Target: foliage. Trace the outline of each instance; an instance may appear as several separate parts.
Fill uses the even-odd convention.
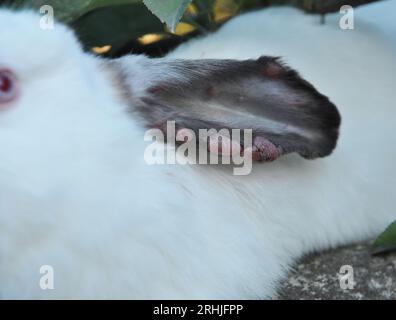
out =
[[[166,23],[169,28],[173,31],[175,31],[177,25],[184,13],[191,0],[143,0],[144,3],[161,21]]]
[[[393,223],[389,225],[387,229],[375,240],[374,245],[374,249],[373,253],[376,254],[396,250],[396,221],[393,222]]]
[[[190,33],[195,34],[215,30],[223,22],[240,11],[262,4],[268,1],[260,0],[72,0],[68,1],[60,0],[33,0],[28,2],[21,0],[0,0],[0,5],[6,5],[13,8],[26,7],[33,7],[36,11],[44,4],[53,6],[56,19],[72,26],[87,50],[92,50],[111,56],[117,56],[146,45],[150,45],[154,42],[159,40],[179,38]],[[161,22],[166,23],[165,27]]]
[[[131,52],[139,53],[143,52],[152,55],[161,55],[189,37],[217,29],[222,23],[231,17],[243,11],[264,6],[286,4],[297,6],[307,11],[319,13],[332,12],[339,7],[343,0],[67,0],[0,0],[0,5],[6,5],[13,8],[26,7],[33,7],[36,11],[44,4],[53,6],[56,19],[73,26],[85,49],[109,56],[119,56]],[[351,4],[357,5],[379,0],[351,0]],[[163,25],[161,21],[165,23],[167,27]],[[152,14],[153,12],[159,19]]]

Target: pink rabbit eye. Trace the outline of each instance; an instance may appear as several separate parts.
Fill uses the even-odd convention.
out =
[[[10,102],[15,99],[17,95],[17,91],[16,78],[14,74],[10,71],[8,70],[0,69],[0,104]]]

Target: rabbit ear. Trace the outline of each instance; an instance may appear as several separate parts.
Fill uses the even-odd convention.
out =
[[[340,116],[335,106],[309,83],[300,77],[298,73],[281,63],[277,57],[262,57],[257,60],[238,61],[234,60],[173,60],[140,58],[134,64],[127,60],[123,60],[121,68],[131,95],[130,100],[132,107],[142,115],[148,127],[160,127],[168,121],[175,121],[177,128],[188,128],[198,133],[198,129],[253,129],[253,149],[258,152],[258,160],[272,160],[282,154],[296,152],[306,158],[315,158],[329,155],[336,146],[340,122]]]

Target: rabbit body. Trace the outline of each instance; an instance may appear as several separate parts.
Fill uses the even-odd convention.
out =
[[[275,8],[242,15],[232,20],[216,33],[181,46],[166,58],[256,58],[263,54],[280,55],[329,96],[338,107],[343,118],[338,146],[330,157],[308,161],[292,153],[272,163],[254,164],[252,173],[246,176],[234,176],[229,167],[212,165],[147,165],[143,157],[147,142],[142,138],[146,129],[139,118],[128,112],[130,107],[123,102],[111,74],[103,67],[101,59],[82,52],[75,37],[67,28],[57,24],[52,32],[38,29],[38,16],[28,12],[16,13],[0,10],[0,31],[6,22],[16,26],[0,36],[0,68],[3,64],[20,74],[21,94],[18,103],[0,114],[0,289],[0,298],[125,298],[152,299],[271,298],[276,296],[276,288],[295,260],[305,253],[374,237],[396,217],[392,204],[396,194],[392,185],[396,177],[393,167],[395,156],[394,82],[396,73],[395,50],[380,31],[373,31],[365,21],[352,32],[338,29],[338,15],[331,16],[326,25],[317,26],[317,19],[290,8]],[[42,265],[53,266],[54,289],[43,290],[40,286]],[[138,74],[147,58],[130,56],[119,59],[125,68]],[[150,81],[152,75],[141,74],[141,81]],[[363,53],[369,60],[355,57]],[[309,48],[301,44],[304,37]],[[140,95],[138,87],[133,94]]]

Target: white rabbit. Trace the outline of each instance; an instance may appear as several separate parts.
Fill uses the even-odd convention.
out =
[[[129,298],[150,299],[275,298],[277,285],[297,258],[305,253],[374,237],[396,218],[394,207],[395,116],[394,112],[396,53],[380,24],[377,30],[363,20],[366,7],[356,11],[355,30],[340,30],[337,15],[329,16],[326,25],[318,25],[317,19],[290,8],[276,8],[249,13],[233,19],[216,33],[183,45],[165,59],[151,60],[142,56],[129,56],[110,62],[82,52],[73,32],[58,22],[53,30],[40,30],[38,14],[0,9],[0,298]],[[307,157],[328,156],[335,144],[339,119],[334,106],[291,71],[274,60],[255,62],[175,62],[170,58],[257,58],[264,54],[281,56],[336,104],[343,119],[338,144],[331,156],[308,161],[294,153],[270,163],[255,163],[251,174],[244,176],[233,175],[228,166],[166,165],[148,165],[143,157],[148,142],[142,138],[154,120],[170,118],[190,100],[195,109],[186,109],[179,119],[182,125],[196,127],[210,123],[241,127],[257,126],[257,118],[265,120],[266,113],[254,115],[254,101],[262,101],[278,122],[287,124],[278,135],[281,151],[295,151]],[[246,111],[236,114],[215,108],[228,100],[231,105],[238,90],[247,95]],[[43,289],[40,268],[47,265],[53,268],[53,288]],[[395,8],[394,2],[381,2],[371,7],[383,13]],[[215,89],[214,98],[203,97],[204,83]],[[254,67],[272,71],[259,80]],[[276,138],[274,128],[263,127],[262,132]]]

